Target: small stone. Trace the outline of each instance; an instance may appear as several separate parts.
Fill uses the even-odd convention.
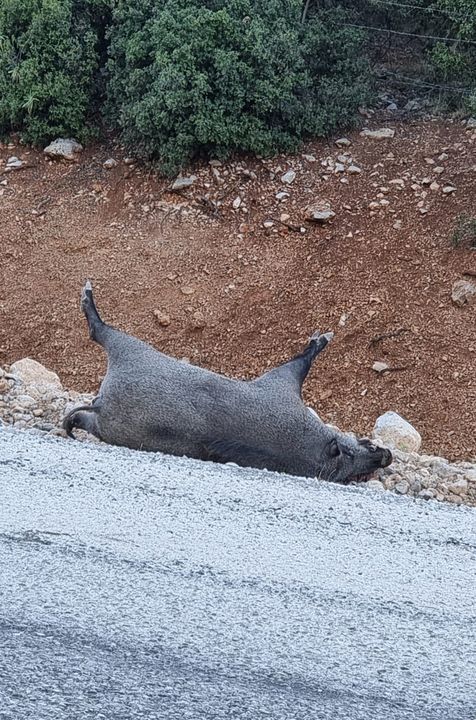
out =
[[[453,284],[451,296],[454,304],[460,307],[471,304],[476,298],[476,283],[468,280],[458,280]]]
[[[444,167],[438,166],[434,168],[433,172],[438,175],[441,175],[444,171],[445,170]]]
[[[475,117],[471,117],[466,121],[465,125],[467,130],[472,130],[476,129],[476,119]]]
[[[456,481],[448,485],[448,490],[452,493],[456,495],[465,495],[468,490],[468,484],[467,479],[461,478]]]
[[[440,184],[435,181],[433,181],[430,185],[430,190],[434,191],[438,191],[440,188]]]
[[[270,229],[274,226],[274,222],[271,220],[267,220],[263,222],[263,227],[266,229]]]
[[[380,373],[382,373],[388,370],[389,370],[389,366],[385,363],[383,362],[377,361],[373,364],[372,368],[375,372]]]
[[[316,162],[316,158],[314,155],[310,154],[303,154],[302,157],[309,162],[312,163]]]
[[[373,431],[373,437],[384,445],[388,445],[404,452],[417,452],[421,445],[421,437],[415,428],[396,412],[390,411],[380,416],[376,422]]]
[[[282,201],[288,198],[289,197],[289,193],[284,191],[277,192],[275,196],[277,200]]]
[[[192,287],[188,286],[182,286],[180,289],[183,295],[189,296],[193,294],[194,293],[194,289]]]
[[[366,482],[366,486],[367,488],[379,491],[385,491],[385,487],[383,483],[376,479],[371,479]]]
[[[389,184],[398,186],[403,187],[404,187],[404,180],[400,178],[396,178],[391,180],[387,182],[389,182]]]
[[[240,196],[237,196],[233,201],[232,205],[234,209],[238,209],[241,205],[242,204],[242,200]]]
[[[281,182],[285,184],[292,184],[294,181],[296,177],[296,173],[294,170],[290,169],[285,173],[281,176]]]
[[[434,498],[435,496],[435,492],[430,488],[426,488],[428,489],[424,489],[419,492],[418,491],[417,497],[424,500],[429,500]]]
[[[129,165],[127,166],[132,165],[135,163],[135,159],[131,157],[128,157],[124,158],[124,164]]]
[[[199,330],[200,330],[204,329],[206,325],[206,321],[205,316],[198,310],[194,312],[193,317],[193,328]]]
[[[396,220],[393,224],[392,228],[393,227],[396,230],[400,230],[402,227],[402,221],[400,220]]]
[[[335,140],[335,145],[338,147],[348,147],[351,145],[351,141],[347,138],[346,137],[342,137]]]
[[[425,162],[429,165],[433,165],[435,164],[435,160],[433,158],[429,157],[425,157]]]
[[[83,152],[83,146],[74,139],[58,138],[47,146],[44,150],[44,154],[53,159],[64,159],[71,162],[77,162],[79,153]]]
[[[24,164],[22,160],[15,156],[11,156],[7,161],[6,168],[9,171],[14,170],[18,170],[22,168]]]
[[[322,224],[327,222],[336,216],[327,201],[319,201],[310,205],[306,209],[306,219],[311,222],[321,223]]]
[[[442,192],[447,195],[456,192],[456,187],[449,185],[444,187],[443,186]]]
[[[103,167],[106,169],[112,169],[118,165],[118,162],[113,158],[109,158],[103,163]]]
[[[336,173],[340,173],[345,172],[345,166],[343,163],[339,163],[339,162],[335,164],[335,171]]]
[[[397,483],[394,487],[395,492],[402,495],[407,494],[410,488],[409,484],[406,480],[402,480]]]
[[[171,321],[171,319],[169,315],[159,310],[154,310],[153,314],[157,320],[159,325],[163,327],[166,327],[170,325]]]
[[[348,174],[353,175],[362,173],[362,169],[359,166],[352,164],[347,169]]]
[[[290,220],[290,215],[287,213],[282,213],[280,216],[280,222],[285,223]]]
[[[449,157],[450,156],[446,153],[441,153],[438,158],[438,160],[442,162],[448,159]],[[436,172],[436,167],[435,170]]]
[[[194,174],[190,176],[186,177],[178,176],[174,182],[171,187],[171,191],[178,192],[189,187],[191,187],[197,178]]]
[[[386,139],[393,138],[395,134],[395,130],[390,128],[384,128],[373,130],[367,128],[360,132],[360,136],[367,137],[373,139]]]

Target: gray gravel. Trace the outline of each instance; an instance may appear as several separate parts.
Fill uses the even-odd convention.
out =
[[[474,510],[294,478],[88,444],[0,429],[0,543],[1,591],[0,720],[163,720],[229,718],[287,720],[470,720],[476,716],[476,606],[476,515]]]

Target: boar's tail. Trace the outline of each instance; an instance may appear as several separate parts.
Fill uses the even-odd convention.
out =
[[[62,426],[68,437],[75,439],[75,437],[72,431],[76,428],[82,429],[98,437],[99,437],[99,433],[97,425],[97,414],[100,408],[99,406],[91,405],[83,405],[72,409],[64,418],[63,421]]]

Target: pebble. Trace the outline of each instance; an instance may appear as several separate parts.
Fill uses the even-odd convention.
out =
[[[327,222],[335,217],[335,212],[331,209],[330,204],[326,201],[319,201],[310,205],[306,209],[306,219],[309,221],[318,223],[322,224]]]
[[[445,194],[451,194],[455,192],[456,192],[456,187],[449,185],[445,186],[444,185],[442,192]]]
[[[388,370],[389,370],[389,366],[385,363],[384,362],[376,361],[372,366],[373,370],[378,373],[382,373]]]
[[[348,174],[349,174],[353,175],[362,173],[362,169],[358,166],[353,164],[349,166],[347,170]]]
[[[281,176],[281,182],[284,184],[292,184],[294,181],[296,177],[296,173],[294,170],[290,169],[285,173]]]
[[[454,304],[461,307],[472,304],[476,299],[476,282],[468,280],[459,280],[453,283],[451,297]]]
[[[360,136],[367,137],[373,139],[386,139],[393,138],[395,134],[395,130],[390,128],[382,128],[374,130],[371,130],[367,128],[360,132]]]
[[[189,187],[191,187],[197,178],[195,175],[193,175],[186,177],[180,177],[182,176],[177,177],[171,187],[171,191],[178,192]]]
[[[153,313],[158,322],[159,325],[163,327],[168,327],[171,323],[171,319],[169,315],[159,310],[155,310]]]
[[[113,158],[109,158],[103,163],[103,167],[107,169],[112,169],[118,165],[118,161]]]
[[[342,137],[335,140],[335,145],[338,147],[348,147],[351,145],[351,141],[347,138],[346,137]]]

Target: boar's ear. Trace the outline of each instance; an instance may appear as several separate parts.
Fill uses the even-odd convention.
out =
[[[253,467],[261,469],[275,470],[279,470],[279,465],[278,460],[261,449],[246,445],[234,440],[214,440],[204,444],[208,454],[208,459],[221,463],[233,462],[243,467]]]

